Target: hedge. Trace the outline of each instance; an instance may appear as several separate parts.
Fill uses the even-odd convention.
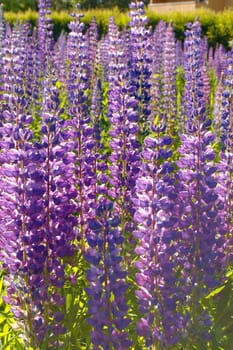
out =
[[[176,12],[164,14],[159,14],[147,9],[147,15],[149,19],[149,26],[155,27],[160,20],[163,20],[167,22],[173,21],[173,23],[177,38],[183,40],[184,38],[184,30],[187,22],[191,22],[198,16],[201,22],[203,34],[207,36],[209,40],[209,44],[214,47],[219,43],[222,43],[228,49],[233,39],[233,10],[226,10],[223,12],[216,13],[206,9],[199,9],[189,13],[184,13]],[[128,24],[129,20],[128,14],[123,12],[116,8],[109,10],[91,10],[84,12],[83,22],[88,26],[92,18],[96,17],[100,36],[107,32],[108,20],[110,16],[114,16],[119,28],[121,29]],[[54,33],[56,39],[62,31],[68,31],[68,24],[71,18],[67,12],[64,11],[60,12],[52,12],[52,19],[54,26]],[[23,21],[27,20],[34,26],[37,24],[38,14],[33,11],[29,10],[21,13],[6,12],[5,15],[6,20],[12,25],[18,20]]]

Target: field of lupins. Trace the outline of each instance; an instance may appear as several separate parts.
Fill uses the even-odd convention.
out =
[[[97,26],[94,19],[88,29],[84,28],[79,10],[72,16],[69,35],[64,34],[54,43],[50,14],[50,0],[39,0],[39,28],[32,30],[28,24],[18,24],[12,29],[5,23],[2,8],[0,14],[0,249],[1,274],[0,288],[3,299],[0,303],[0,347],[9,350],[83,349],[188,350],[233,350],[233,275],[232,270],[233,248],[233,181],[233,51],[228,52],[220,45],[213,50],[201,33],[199,20],[187,24],[184,43],[175,40],[172,24],[160,22],[154,31],[148,28],[143,2],[130,3],[130,26],[120,32],[111,17],[107,36],[98,40]]]

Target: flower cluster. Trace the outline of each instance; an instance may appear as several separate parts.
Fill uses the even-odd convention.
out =
[[[18,343],[34,349],[144,349],[152,346],[161,349],[182,348],[184,344],[191,348],[199,348],[200,342],[206,341],[206,349],[211,347],[209,338],[214,328],[208,306],[203,304],[203,298],[224,282],[227,269],[232,268],[232,185],[233,137],[232,100],[233,50],[227,52],[219,45],[214,51],[208,48],[207,38],[201,36],[201,27],[198,19],[187,25],[184,44],[175,40],[173,25],[161,21],[154,30],[147,27],[148,22],[143,3],[138,0],[130,4],[130,27],[119,30],[113,18],[109,19],[107,34],[99,39],[95,18],[87,30],[78,9],[72,15],[68,34],[63,33],[54,43],[50,14],[50,0],[39,0],[38,29],[18,22],[12,29],[4,20],[0,5],[0,262],[4,274],[5,302],[10,305],[20,337]]]
[[[128,286],[125,280],[127,272],[122,269],[122,259],[120,246],[124,240],[120,226],[120,220],[119,213],[113,208],[113,203],[103,200],[96,210],[96,218],[89,221],[88,225],[90,230],[88,237],[89,248],[85,256],[86,260],[90,263],[90,267],[87,271],[87,279],[89,282],[89,286],[86,290],[89,297],[89,312],[90,316],[88,321],[93,327],[91,334],[92,341],[96,349],[100,349],[100,346],[105,349],[111,349],[111,347],[118,349],[129,349],[131,344],[128,334],[125,330],[130,322],[130,319],[126,316],[128,308],[125,296]]]

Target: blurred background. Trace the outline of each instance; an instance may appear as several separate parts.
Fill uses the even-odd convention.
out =
[[[82,0],[78,1],[74,0],[52,0],[51,2],[53,10],[58,11],[64,10],[68,10],[72,9],[74,5],[78,2],[83,9],[99,8],[103,7],[104,8],[108,8],[117,7],[123,10],[128,8],[130,0]],[[15,12],[22,11],[30,9],[33,10],[37,10],[37,6],[38,0],[1,0],[1,2],[4,6],[4,11],[11,11]],[[149,0],[143,1],[148,6]]]

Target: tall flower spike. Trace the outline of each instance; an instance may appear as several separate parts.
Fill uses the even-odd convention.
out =
[[[54,62],[56,69],[57,75],[61,83],[64,84],[66,83],[66,74],[67,54],[67,37],[66,33],[62,32],[59,37],[55,45],[54,50]]]
[[[164,45],[163,54],[163,62],[162,72],[163,70],[162,79],[162,94],[161,98],[163,101],[163,107],[160,115],[166,124],[167,135],[175,135],[177,131],[177,122],[176,117],[177,113],[176,102],[177,104],[176,81],[176,53],[175,34],[173,28],[172,23],[169,23],[166,32],[166,37]]]
[[[161,346],[164,349],[178,342],[182,334],[188,317],[178,312],[177,306],[182,304],[185,298],[186,292],[181,280],[177,277],[177,272],[182,269],[178,256],[180,247],[179,243],[181,238],[181,233],[179,229],[180,207],[180,202],[178,194],[180,189],[176,181],[174,173],[174,167],[168,159],[172,154],[170,150],[172,139],[166,136],[157,138],[147,137],[144,141],[142,154],[143,160],[141,171],[136,183],[136,189],[134,199],[135,211],[134,218],[138,225],[136,229],[133,233],[138,240],[136,251],[138,258],[135,264],[138,270],[136,277],[137,286],[136,295],[139,301],[139,310],[141,314],[141,318],[137,326],[138,334],[144,337],[146,346],[155,345]]]
[[[3,4],[0,4],[0,57],[2,54],[2,47],[5,36],[5,24],[4,15]]]
[[[221,76],[217,84],[215,95],[215,99],[213,111],[213,117],[214,115],[213,121],[214,129],[217,139],[217,141],[220,145],[221,131],[222,117],[224,106],[223,102],[222,104],[223,96],[223,88],[224,90],[223,81],[223,76]]]
[[[93,18],[90,23],[90,26],[87,33],[88,47],[88,62],[89,66],[87,71],[88,85],[93,88],[93,85],[95,81],[96,69],[97,62],[98,42],[98,30],[96,20],[97,19]]]
[[[160,21],[156,27],[152,36],[152,49],[153,55],[152,68],[151,85],[152,83],[151,92],[152,97],[151,100],[151,110],[152,108],[151,118],[150,118],[152,122],[159,122],[160,124],[164,124],[164,120],[162,118],[162,104],[161,100],[162,92],[162,83],[163,61],[163,54],[166,35],[167,27],[166,23],[164,21]]]
[[[150,92],[151,84],[150,80],[152,72],[151,67],[152,60],[151,55],[151,47],[150,38],[151,34],[150,30],[145,27],[148,22],[148,19],[145,14],[144,3],[140,0],[135,2],[131,2],[129,6],[130,10],[129,14],[130,18],[129,27],[130,25],[129,35],[130,33],[130,39],[129,43],[130,47],[130,53],[128,62],[131,82],[132,86],[136,87],[136,90],[134,94],[138,104],[137,108],[138,112],[139,137],[144,138],[146,133],[148,133],[148,123],[151,113],[151,107],[150,103],[151,97]]]
[[[29,226],[35,225],[37,230],[37,238],[39,241],[40,233],[40,220],[34,221],[34,217],[28,215],[29,207],[36,212],[36,208],[31,207],[30,199],[33,194],[38,199],[38,191],[43,194],[45,190],[44,185],[33,188],[27,172],[31,162],[32,148],[31,143],[32,133],[28,130],[32,121],[31,116],[27,116],[22,114],[16,115],[16,112],[5,110],[3,114],[4,118],[3,125],[0,132],[2,136],[0,144],[1,148],[0,172],[1,176],[0,186],[1,190],[0,205],[1,227],[0,238],[1,254],[1,260],[3,263],[3,267],[7,272],[6,282],[7,288],[7,293],[6,302],[10,304],[20,329],[25,331],[24,337],[27,346],[33,345],[37,346],[38,342],[38,328],[33,326],[33,322],[40,318],[41,314],[40,306],[42,302],[37,299],[36,303],[32,303],[32,290],[30,287],[30,279],[32,282],[34,270],[37,276],[41,273],[39,261],[43,260],[42,250],[33,261],[30,255],[35,248],[32,241],[30,241]],[[35,288],[35,279],[33,283]],[[37,285],[40,285],[39,280]]]
[[[89,226],[90,232],[88,236],[89,249],[85,255],[86,259],[89,263],[90,267],[87,271],[87,278],[89,282],[89,286],[86,290],[89,296],[89,315],[88,323],[92,326],[91,339],[95,349],[109,349],[113,348],[118,349],[129,349],[132,344],[128,338],[128,333],[126,329],[130,322],[126,315],[128,308],[126,301],[125,294],[128,288],[125,278],[127,273],[122,268],[122,259],[120,247],[124,239],[120,226],[120,220],[118,211],[113,208],[113,203],[102,199],[96,211],[96,218],[89,221]]]
[[[208,129],[212,122],[206,119],[205,105],[203,87],[200,56],[201,40],[200,24],[197,20],[192,24],[188,25],[185,44],[186,62],[185,70],[186,78],[185,87],[187,103],[186,108],[187,118],[186,123],[187,131],[186,135],[181,135],[182,144],[179,149],[180,159],[176,162],[179,168],[178,175],[179,180],[183,187],[181,191],[181,197],[185,207],[179,223],[182,232],[183,246],[180,257],[183,262],[184,268],[182,272],[184,282],[189,290],[191,313],[191,326],[190,331],[194,331],[195,337],[208,337],[208,330],[210,329],[205,330],[200,327],[200,321],[203,315],[203,311],[200,302],[201,297],[209,292],[212,288],[217,286],[223,278],[225,273],[226,263],[225,254],[221,246],[223,243],[226,232],[222,210],[223,202],[222,198],[219,194],[221,187],[217,171],[217,166],[214,165],[215,155],[212,144],[215,139],[215,135]]]
[[[3,55],[3,50],[5,39],[5,26],[4,15],[3,6],[4,5],[0,4],[0,68],[0,101],[2,100],[3,90],[3,61],[2,63]]]
[[[213,66],[215,70],[216,75],[218,79],[220,78],[221,74],[225,71],[226,67],[226,54],[227,54],[225,49],[222,44],[218,44],[216,48],[214,53],[214,57]]]
[[[79,238],[82,249],[85,249],[85,242],[88,229],[86,220],[94,214],[95,206],[97,205],[96,188],[97,177],[95,164],[97,155],[94,152],[96,144],[94,137],[94,132],[88,106],[88,97],[86,93],[88,86],[87,72],[88,70],[88,47],[83,33],[84,25],[80,21],[82,14],[74,14],[74,19],[70,25],[71,32],[69,33],[67,47],[68,58],[70,62],[69,67],[69,74],[67,82],[68,90],[68,96],[70,108],[68,113],[73,118],[69,121],[73,129],[72,136],[74,144],[73,150],[75,157],[74,162],[76,168],[74,174],[76,185],[78,189],[77,201],[78,225],[80,232]]]
[[[4,43],[2,61],[4,64],[2,70],[2,88],[3,92],[2,97],[2,107],[9,110],[16,112],[16,116],[23,113],[27,113],[30,104],[30,100],[28,97],[28,90],[24,83],[26,78],[28,63],[28,54],[29,32],[29,27],[27,23],[23,25],[16,25],[13,29],[5,38]]]
[[[178,67],[180,66],[184,66],[184,58],[183,45],[181,40],[177,40],[176,43],[176,63]]]
[[[56,338],[66,330],[62,322],[64,317],[61,312],[62,308],[54,302],[54,295],[62,296],[63,285],[68,281],[69,277],[65,275],[65,269],[70,258],[72,258],[75,248],[73,243],[76,236],[76,230],[77,220],[73,215],[76,208],[75,200],[77,193],[73,180],[74,165],[73,144],[69,142],[69,130],[64,121],[59,119],[60,109],[59,93],[52,78],[44,80],[43,87],[43,98],[42,121],[41,125],[42,143],[38,146],[44,156],[44,160],[38,172],[40,171],[45,185],[45,193],[41,202],[44,208],[44,220],[43,224],[44,232],[44,239],[45,259],[43,271],[44,275],[45,289],[47,286],[47,293],[46,298],[43,303],[43,311],[44,325],[48,334]],[[52,309],[61,316],[57,318],[52,314]]]
[[[67,125],[62,133],[63,121],[58,118],[60,113],[58,91],[45,79],[43,91],[41,134],[41,143],[32,141],[32,134],[29,130],[32,117],[5,111],[4,116],[5,120],[0,132],[3,136],[0,146],[6,150],[1,152],[1,256],[5,268],[10,272],[6,280],[8,284],[8,300],[16,317],[24,326],[26,333],[26,342],[28,347],[39,348],[43,346],[47,346],[65,332],[62,309],[63,305],[62,288],[69,278],[65,273],[65,267],[64,258],[68,262],[73,255],[74,248],[73,243],[76,236],[77,219],[72,215],[76,208],[74,200],[77,196],[77,192],[73,182],[74,165],[73,160],[73,145],[68,142]],[[9,241],[7,246],[5,240]]]
[[[135,97],[136,88],[129,79],[130,77],[127,67],[127,59],[124,55],[124,48],[123,43],[119,36],[118,29],[112,18],[110,19],[109,28],[109,73],[108,77],[109,83],[109,102],[108,115],[110,123],[110,129],[109,134],[111,139],[110,142],[111,153],[109,157],[111,164],[109,167],[110,175],[109,183],[111,187],[109,193],[118,204],[121,219],[122,229],[129,233],[129,244],[132,240],[131,232],[133,225],[132,219],[133,215],[133,211],[131,199],[134,191],[135,183],[140,168],[139,145],[137,138],[137,134],[139,130],[137,122],[138,120],[137,101]],[[127,249],[131,249],[130,244],[124,252],[126,261],[130,264],[131,260],[130,255]]]
[[[40,69],[40,74],[43,76],[47,71],[49,65],[53,50],[53,35],[51,17],[50,19],[51,11],[51,0],[39,0],[38,9],[39,7],[38,29],[38,38],[37,36],[38,44],[38,53]]]
[[[227,66],[223,76],[221,87],[221,93],[219,113],[221,117],[220,120],[220,143],[221,149],[220,156],[221,162],[219,164],[223,179],[222,189],[225,194],[225,200],[224,198],[225,206],[224,210],[225,212],[226,228],[227,232],[226,237],[226,241],[227,245],[226,249],[227,255],[227,262],[229,265],[232,260],[233,256],[232,255],[233,237],[232,232],[232,221],[231,217],[232,207],[232,194],[233,190],[232,185],[232,178],[233,146],[233,135],[232,131],[233,127],[232,102],[232,87],[233,65],[233,47],[227,56]]]

